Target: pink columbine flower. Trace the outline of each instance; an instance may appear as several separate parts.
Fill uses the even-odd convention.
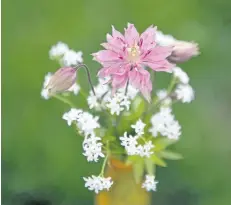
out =
[[[75,84],[76,80],[77,73],[76,72],[76,68],[70,67],[65,67],[58,69],[51,77],[51,78],[46,88],[48,89],[50,94],[54,94],[66,91],[67,90]]]
[[[171,68],[173,67],[173,64],[169,63],[166,58],[171,55],[172,51],[172,47],[162,47],[157,45],[155,41],[156,27],[151,26],[144,31],[140,36],[133,24],[128,24],[128,28],[125,29],[125,34],[123,35],[112,26],[112,35],[107,34],[107,43],[100,44],[106,49],[93,54],[94,58],[93,59],[99,62],[103,67],[98,74],[101,77],[111,77],[111,81],[113,89],[113,91],[125,86],[127,82],[137,89],[139,89],[146,99],[150,102],[150,95],[152,88],[152,84],[150,78],[150,74],[147,69],[145,69],[146,66],[150,68],[155,71],[160,71],[171,72]]]
[[[168,60],[173,63],[181,63],[186,61],[190,59],[195,56],[199,55],[199,49],[198,44],[193,42],[180,41],[176,41],[171,45],[173,46],[173,50],[171,56],[168,57]]]

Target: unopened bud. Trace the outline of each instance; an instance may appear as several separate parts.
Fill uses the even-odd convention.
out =
[[[172,44],[173,48],[173,50],[171,56],[168,57],[168,60],[173,63],[181,63],[186,61],[190,59],[194,56],[195,56],[199,55],[199,51],[198,44],[193,42],[180,41],[176,41],[176,42]]]
[[[75,84],[76,80],[76,68],[68,67],[64,67],[59,69],[51,76],[51,78],[46,88],[47,88],[50,94],[54,94],[66,91],[67,90]]]

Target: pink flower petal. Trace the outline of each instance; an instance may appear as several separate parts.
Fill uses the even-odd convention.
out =
[[[122,63],[114,63],[109,66],[102,68],[98,73],[99,76],[101,77],[105,77],[111,75],[123,75],[127,72],[128,72],[130,67],[129,66],[128,64]]]
[[[138,89],[139,89],[146,99],[150,102],[150,95],[152,88],[152,84],[150,80],[150,76],[149,72],[145,70],[140,66],[140,67],[134,69],[129,72],[129,83],[134,87]]]
[[[131,47],[132,46],[139,41],[139,34],[133,24],[129,24],[128,22],[128,27],[129,28],[125,29],[125,39],[128,45],[129,46]]]
[[[139,44],[142,51],[148,50],[152,48],[156,45],[155,40],[156,27],[151,26],[145,30],[141,35],[140,37],[140,41]]]
[[[118,38],[125,42],[125,39],[123,35],[118,31],[113,27],[115,26],[112,26],[112,35],[114,38]]]
[[[106,62],[111,61],[115,62],[120,61],[122,60],[120,59],[118,54],[116,52],[109,50],[102,50],[98,52],[93,54],[95,60],[96,60],[101,63],[102,62]]]
[[[113,28],[113,35],[107,34],[107,42],[108,42],[105,46],[105,43],[103,44],[104,48],[106,46],[108,48],[105,48],[111,50],[121,55],[123,55],[123,52],[125,49],[124,50],[125,46],[125,42],[124,38],[121,33],[120,33],[114,29],[114,26]]]
[[[128,72],[127,72],[123,75],[113,75],[112,78],[112,85],[113,91],[112,91],[114,94],[115,90],[117,90],[119,88],[124,87],[126,85],[128,78]]]
[[[142,62],[142,64],[151,68],[151,69],[155,71],[159,71],[172,72],[172,68],[176,65],[170,63],[166,60],[161,60],[163,61],[149,62]]]
[[[141,59],[144,61],[154,62],[155,61],[160,61],[165,59],[169,56],[171,55],[172,51],[172,47],[166,47],[168,46],[164,47],[157,46],[155,47],[142,55]]]

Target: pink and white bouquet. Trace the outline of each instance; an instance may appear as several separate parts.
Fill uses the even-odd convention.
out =
[[[184,62],[199,54],[198,45],[193,42],[180,41],[169,35],[165,35],[155,27],[151,26],[140,35],[133,24],[128,24],[123,35],[112,26],[112,34],[107,34],[105,43],[100,44],[105,49],[92,54],[94,60],[101,64],[101,68],[98,73],[98,83],[94,86],[91,81],[91,70],[83,63],[82,52],[77,52],[71,49],[64,43],[60,42],[53,46],[49,53],[50,59],[57,61],[61,67],[54,74],[48,73],[45,78],[41,95],[44,99],[55,98],[69,105],[70,109],[61,116],[68,126],[76,130],[82,141],[82,153],[88,162],[95,163],[102,163],[101,171],[95,171],[92,176],[82,178],[87,188],[98,193],[103,190],[111,190],[115,184],[112,177],[105,175],[105,169],[111,158],[116,158],[132,166],[135,181],[148,191],[156,191],[157,187],[155,168],[157,166],[166,167],[165,159],[173,160],[182,159],[181,155],[168,150],[169,146],[179,141],[181,134],[181,126],[173,113],[173,104],[178,103],[190,103],[194,98],[194,91],[189,82],[189,78],[186,72],[175,64]],[[172,77],[167,87],[153,91],[156,76],[155,72],[164,72]],[[77,73],[80,68],[85,68],[91,89],[87,94],[77,82]],[[84,110],[69,99],[72,94],[86,103],[88,109]]]

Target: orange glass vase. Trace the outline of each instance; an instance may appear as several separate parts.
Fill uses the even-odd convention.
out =
[[[115,159],[110,159],[109,164],[107,168],[105,176],[110,176],[112,179],[114,183],[109,192],[105,191],[101,192],[97,195],[96,196],[95,201],[95,205],[150,205],[150,195],[146,190],[141,187],[141,184],[137,184],[133,176],[133,172],[132,167],[131,165],[127,165],[123,162],[119,160]]]

